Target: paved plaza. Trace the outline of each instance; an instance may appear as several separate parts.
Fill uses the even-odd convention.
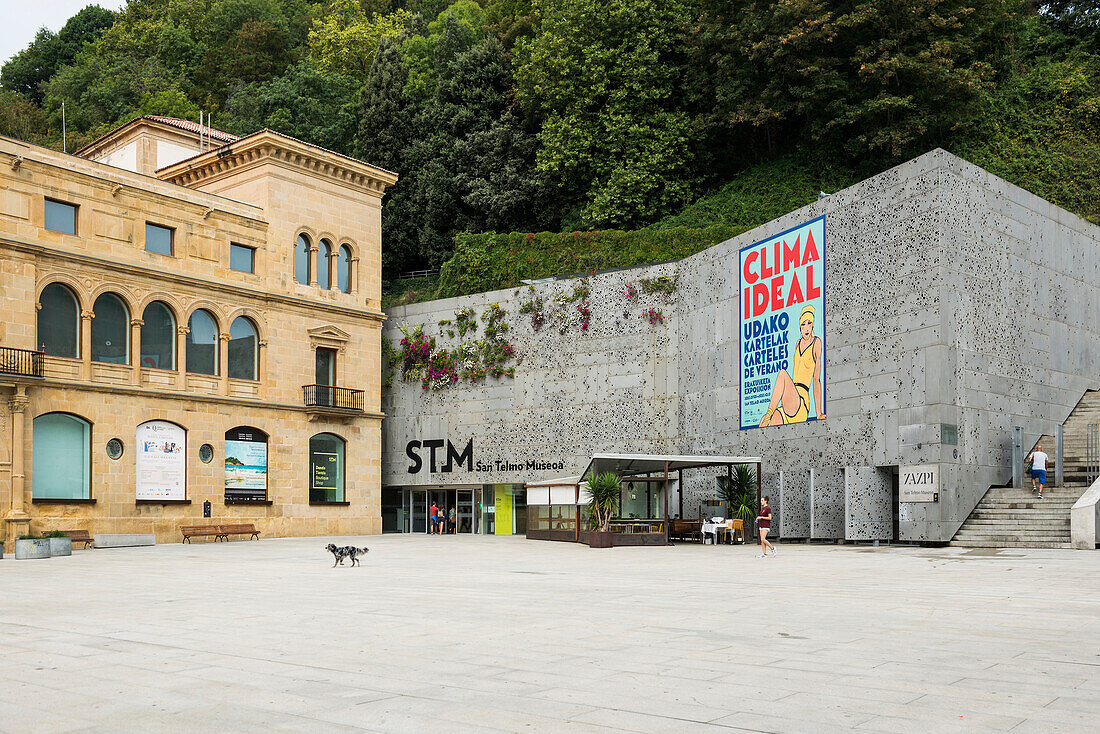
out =
[[[343,540],[372,548],[361,568],[334,568],[323,539],[286,539],[76,551],[72,557],[33,561],[0,560],[0,729],[4,732],[220,731],[817,732],[1094,732],[1100,717],[1100,554],[1070,551],[781,546],[778,557],[758,560],[752,547],[679,546],[604,550],[517,538],[385,536]]]

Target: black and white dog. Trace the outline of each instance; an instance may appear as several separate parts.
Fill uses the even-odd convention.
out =
[[[368,554],[369,550],[367,547],[359,548],[348,546],[339,547],[331,543],[324,548],[333,554],[335,559],[334,566],[343,564],[345,558],[350,558],[352,562],[351,566],[361,565],[356,556]]]

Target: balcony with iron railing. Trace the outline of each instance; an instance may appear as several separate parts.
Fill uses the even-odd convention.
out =
[[[324,385],[315,384],[302,386],[304,404],[308,408],[328,412],[360,413],[364,411],[365,401],[363,390],[354,389]]]
[[[8,347],[0,347],[0,375],[41,379],[43,376],[43,352],[20,349]]]

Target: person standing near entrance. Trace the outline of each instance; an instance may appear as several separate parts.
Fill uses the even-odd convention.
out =
[[[776,548],[766,539],[768,534],[772,517],[772,512],[769,504],[770,496],[762,496],[761,503],[760,513],[756,519],[760,538],[762,554],[759,557],[763,558],[767,556],[767,549],[771,549],[773,556],[776,552]]]
[[[439,534],[439,509],[436,503],[434,501],[430,508],[430,523],[431,525],[430,534]]]
[[[1044,486],[1047,480],[1046,473],[1046,467],[1049,456],[1042,449],[1041,443],[1038,443],[1034,451],[1028,456],[1027,462],[1030,466],[1031,470],[1032,484],[1033,491],[1037,491],[1037,497],[1041,499]]]
[[[449,510],[447,531],[450,533],[455,533],[457,528],[456,521],[456,510],[453,505]]]

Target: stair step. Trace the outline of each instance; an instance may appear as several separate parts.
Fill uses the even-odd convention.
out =
[[[959,548],[1070,548],[1069,544],[1054,540],[1049,541],[1031,540],[953,540],[947,545]]]

